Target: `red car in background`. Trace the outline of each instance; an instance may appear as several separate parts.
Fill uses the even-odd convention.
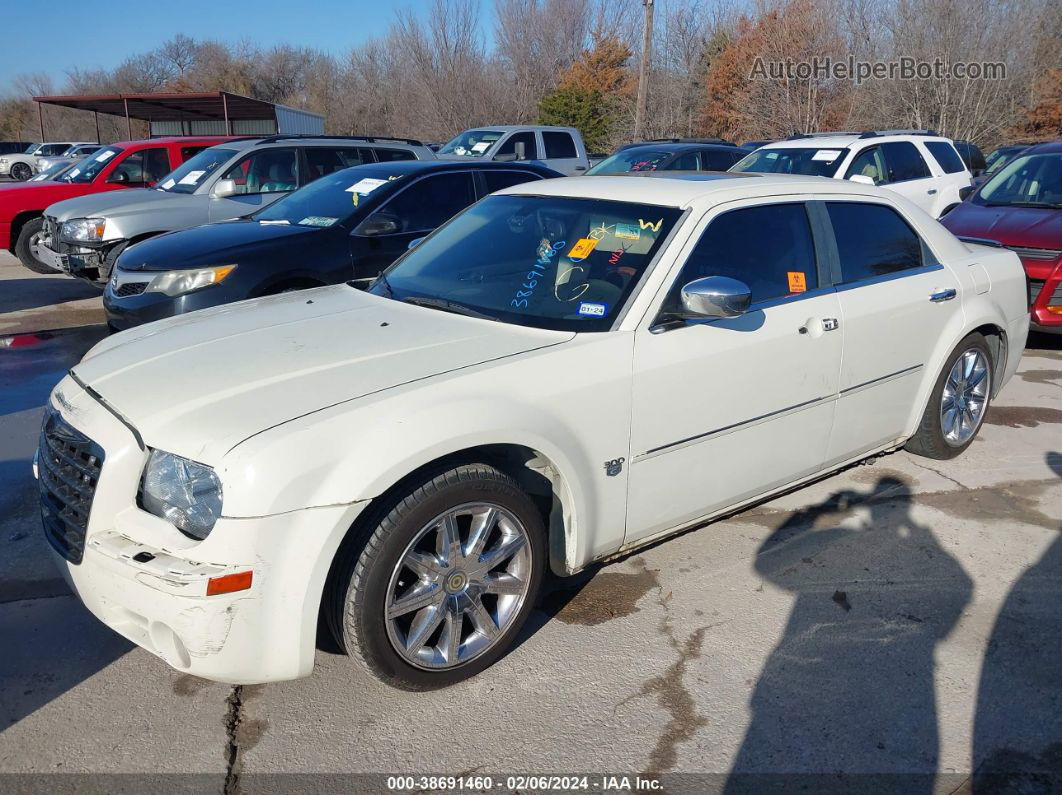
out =
[[[16,255],[28,269],[41,273],[52,273],[56,271],[36,257],[36,245],[42,226],[42,214],[45,208],[62,200],[115,189],[150,187],[189,158],[206,148],[231,140],[231,136],[208,136],[204,137],[171,137],[121,142],[107,145],[52,181],[10,183],[0,184],[0,245]]]
[[[1036,331],[1062,333],[1062,140],[1030,146],[1004,166],[978,189],[976,193],[940,220],[956,236],[998,243],[1016,252],[1024,265],[1028,280],[1032,328]]]

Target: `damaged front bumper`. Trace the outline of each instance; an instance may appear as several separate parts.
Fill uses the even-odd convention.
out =
[[[72,589],[94,615],[117,632],[183,672],[226,683],[245,684],[284,680],[308,675],[313,668],[320,601],[331,562],[342,538],[367,502],[314,507],[261,517],[222,517],[202,542],[179,533],[170,523],[137,507],[137,487],[148,453],[135,431],[67,376],[54,391],[49,407],[77,432],[92,440],[104,453],[84,532],[82,556],[65,554],[50,536],[56,563]],[[210,582],[249,572],[249,586],[233,592],[212,593]]]

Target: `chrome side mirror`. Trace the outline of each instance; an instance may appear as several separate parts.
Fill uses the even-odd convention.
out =
[[[212,192],[212,196],[219,198],[228,197],[237,194],[237,187],[235,181],[231,179],[220,179],[215,185]]]
[[[749,308],[751,297],[750,289],[744,282],[724,276],[710,276],[693,281],[685,285],[681,291],[681,298],[684,314],[692,318],[701,317],[717,318],[738,316],[746,312]]]

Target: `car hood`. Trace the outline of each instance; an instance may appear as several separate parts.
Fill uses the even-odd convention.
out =
[[[192,199],[194,204],[200,205],[205,199],[184,194],[175,194],[148,188],[130,188],[124,190],[93,194],[66,200],[49,207],[46,212],[61,221],[78,218],[114,215],[113,211],[118,210],[124,215],[147,211],[156,212],[162,209],[172,207],[182,200]]]
[[[146,444],[215,466],[227,452],[250,436],[304,415],[405,384],[566,341],[575,335],[487,321],[401,303],[341,285],[285,294],[214,308],[131,329],[99,343],[72,370],[73,376],[92,389],[139,431]]]
[[[1024,207],[988,207],[967,202],[960,205],[940,220],[953,234],[994,240],[1008,246],[1062,250],[1062,210]]]
[[[274,248],[280,241],[291,240],[294,245],[305,245],[307,236],[321,234],[325,229],[317,227],[262,223],[246,220],[238,220],[203,225],[162,235],[147,240],[122,253],[121,270],[146,271],[159,271],[200,267],[207,265],[238,263],[261,248]]]

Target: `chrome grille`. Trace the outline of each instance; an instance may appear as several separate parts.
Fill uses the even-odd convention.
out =
[[[146,289],[148,282],[127,282],[119,285],[114,291],[115,296],[121,298],[134,296],[142,294]]]
[[[1058,250],[1016,247],[1008,247],[1013,251],[1022,259],[1033,261],[1053,261],[1062,256],[1062,251]]]
[[[73,564],[79,564],[83,557],[88,520],[104,457],[102,448],[65,422],[57,412],[49,410],[42,427],[37,458],[38,478],[42,521],[46,538],[56,551]]]

